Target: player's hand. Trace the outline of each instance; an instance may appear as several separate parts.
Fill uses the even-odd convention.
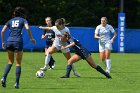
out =
[[[54,38],[50,39],[53,41],[56,39]]]
[[[38,27],[41,29],[43,29],[43,27],[41,26]]]
[[[102,43],[104,41],[104,37],[102,36],[99,38]]]
[[[36,44],[36,40],[34,39],[30,39],[32,43]]]
[[[112,44],[114,41],[114,39],[109,40],[111,41]]]
[[[65,46],[61,46],[61,49],[65,49]]]
[[[5,43],[2,43],[2,48],[5,49]]]

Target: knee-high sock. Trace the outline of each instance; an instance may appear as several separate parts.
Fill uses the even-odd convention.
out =
[[[12,66],[12,64],[7,64],[7,65],[4,72],[3,76],[6,81],[6,79],[8,74]]]
[[[45,66],[47,67],[50,61],[51,55],[52,54],[47,54],[47,56],[45,58]]]
[[[106,71],[109,71],[110,73],[111,65],[111,60],[110,59],[106,59]]]
[[[97,65],[97,67],[95,69],[104,75],[107,76],[107,74],[101,67]]]
[[[49,64],[50,68],[52,68],[52,66],[53,66],[55,61],[54,60],[52,56],[51,56]]]
[[[16,83],[19,84],[19,81],[21,73],[21,66],[16,66]]]
[[[69,78],[71,70],[72,69],[72,65],[67,65],[66,72],[66,76],[68,76]]]
[[[70,65],[72,66],[72,70],[74,74],[76,72],[74,64]]]

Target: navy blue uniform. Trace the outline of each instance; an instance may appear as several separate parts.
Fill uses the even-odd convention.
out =
[[[73,38],[71,38],[68,42],[69,44],[73,42],[75,42],[75,45],[71,47],[75,50],[75,51],[77,55],[79,55],[82,59],[86,59],[89,55],[91,55],[89,51],[84,47],[83,47],[77,39]]]
[[[6,49],[8,50],[13,51],[17,50],[15,51],[22,51],[23,49],[23,41],[22,34],[22,30],[24,26],[24,24],[27,24],[28,23],[26,19],[19,17],[15,17],[13,18],[6,23],[5,25],[7,25],[7,28],[8,26],[10,32],[9,35],[8,40],[7,38]]]
[[[51,47],[53,43],[52,38],[55,38],[55,32],[51,30],[48,31],[44,30],[44,34],[43,35],[47,34],[46,39],[47,37],[46,42],[46,48],[47,48]],[[53,66],[55,61],[52,56],[51,56],[49,64],[50,68],[52,68],[52,66]]]
[[[47,37],[46,42],[46,46],[47,48],[51,46],[52,46],[53,42],[53,41],[50,39],[55,38],[55,34],[54,31],[50,30],[51,31],[47,31],[45,30],[43,35],[47,34],[47,35],[46,39]]]

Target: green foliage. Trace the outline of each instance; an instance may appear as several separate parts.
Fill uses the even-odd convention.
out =
[[[68,26],[72,26],[91,27],[96,27],[99,23],[100,25],[100,19],[102,16],[106,16],[108,19],[110,24],[111,24],[115,27],[117,27],[118,23],[117,24],[118,17],[117,19],[118,13],[119,11],[120,13],[120,0],[0,0],[0,8],[1,14],[0,12],[1,25],[5,24],[6,21],[11,18],[12,10],[17,6],[21,6],[25,7],[28,11],[28,18],[30,25],[43,25],[44,23],[44,18],[48,16],[51,16],[53,20],[53,22],[58,18],[62,18],[62,17],[66,18],[66,21],[72,23]],[[126,27],[129,28],[138,28],[139,26],[140,12],[140,0],[124,0],[124,11],[126,14]]]

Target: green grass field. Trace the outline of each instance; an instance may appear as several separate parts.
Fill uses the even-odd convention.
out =
[[[0,93],[140,93],[140,54],[129,53],[123,54],[112,53],[111,57],[112,61],[112,68],[111,73],[112,79],[106,79],[106,77],[99,73],[95,70],[90,67],[86,62],[86,61],[82,60],[76,63],[75,64],[77,71],[81,74],[81,78],[75,77],[72,72],[71,74],[71,78],[65,79],[61,79],[60,77],[64,75],[66,66],[66,61],[62,53],[57,53],[53,54],[53,56],[56,61],[56,65],[55,70],[51,71],[46,71],[45,75],[47,75],[43,78],[36,78],[35,74],[37,70],[44,65],[44,52],[24,52],[24,54],[22,62],[22,72],[20,82],[20,89],[16,89],[14,88],[15,74],[15,62],[8,76],[7,81],[7,86],[8,87],[4,88],[0,85]],[[5,52],[0,52],[0,78],[2,77],[4,70],[5,67],[7,63],[7,53]],[[98,53],[93,53],[92,56],[96,62],[98,64],[104,68],[105,70],[105,68],[104,64],[100,62]]]

